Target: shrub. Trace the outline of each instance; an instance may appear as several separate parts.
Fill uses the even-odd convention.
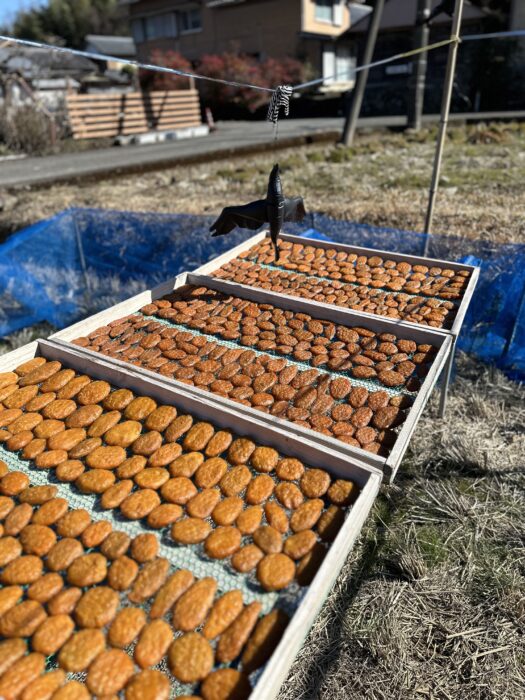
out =
[[[261,63],[243,54],[226,53],[221,55],[204,55],[198,66],[198,72],[203,75],[224,80],[253,84],[265,87],[269,85],[264,75]],[[236,87],[205,81],[199,81],[199,91],[204,102],[217,105],[226,105],[231,104],[243,107],[253,112],[267,101],[268,97],[266,93],[248,88]]]
[[[312,72],[310,67],[295,59],[288,58],[281,59],[269,58],[261,64],[261,69],[269,87],[275,87],[279,85],[293,85],[308,81],[312,76]]]
[[[48,117],[33,106],[29,105],[20,107],[8,113],[3,109],[0,115],[0,140],[12,151],[26,153],[30,155],[40,155],[50,150],[52,146],[50,123]]]
[[[141,68],[139,78],[142,89],[147,90],[165,90],[188,89],[188,78],[184,77],[180,77],[164,73],[148,71]],[[165,52],[158,50],[154,50],[151,54],[151,63],[154,64],[178,70],[189,71],[193,71],[191,63],[178,52],[169,50]]]
[[[297,60],[290,58],[277,59],[271,58],[261,61],[247,55],[231,52],[204,55],[193,67],[180,53],[156,51],[151,53],[151,62],[179,69],[192,71],[208,77],[272,88],[282,84],[293,84],[305,81],[308,76],[308,68]],[[229,110],[238,114],[239,110],[253,113],[268,103],[268,93],[248,88],[231,86],[199,79],[197,86],[204,104],[220,110],[223,114]],[[164,74],[141,71],[141,83],[144,89],[171,89],[187,87],[187,80],[183,78],[173,78]]]

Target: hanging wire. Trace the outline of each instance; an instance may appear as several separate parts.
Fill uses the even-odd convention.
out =
[[[103,54],[64,47],[60,47],[44,43],[0,35],[0,41],[4,41],[32,48],[43,49],[59,53],[74,55],[85,58],[97,61],[116,62],[134,67],[156,72],[161,72],[191,78],[213,82],[235,87],[243,87],[273,93],[275,89],[256,85],[206,76],[177,69],[151,64],[147,64],[134,60],[117,57]]]
[[[271,93],[271,99],[267,119],[275,125],[278,123],[280,109],[284,108],[285,115],[289,114],[289,101],[293,93],[337,79],[339,74],[320,78],[292,86],[283,85],[272,88],[237,81],[222,79],[158,65],[144,63],[134,60],[121,58],[103,54],[56,46],[40,42],[0,35],[0,47],[11,44],[47,50],[52,52],[73,55],[97,61],[112,61],[149,71],[158,72],[227,85],[233,87],[246,88]],[[357,67],[352,71],[352,75],[362,71],[414,56],[421,53],[426,53],[456,42],[517,37],[525,37],[525,30],[515,30],[504,32],[459,36],[405,52],[396,54],[388,58]]]
[[[462,41],[475,41],[489,39],[500,39],[518,37],[525,37],[525,29],[520,30],[514,30],[502,32],[497,32],[482,34],[463,35]]]
[[[420,53],[427,52],[440,48],[456,41],[460,41],[460,38],[450,38],[445,40],[423,47],[394,55],[390,57],[357,67],[352,72],[353,74],[402,59],[416,55]],[[333,80],[339,78],[338,74],[313,80],[294,86],[292,90],[296,91],[320,84],[324,82]]]

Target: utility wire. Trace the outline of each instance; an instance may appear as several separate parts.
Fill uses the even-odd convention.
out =
[[[10,44],[46,50],[57,53],[72,55],[97,61],[115,62],[141,69],[216,83],[234,87],[251,89],[273,94],[271,105],[284,91],[287,98],[293,93],[318,85],[341,78],[340,74],[316,79],[293,86],[278,86],[272,88],[236,81],[217,78],[159,65],[143,63],[135,60],[121,58],[99,53],[85,51],[52,45],[40,42],[0,35],[0,48],[4,48]],[[517,37],[525,37],[525,30],[515,30],[511,31],[471,35],[457,36],[438,42],[405,52],[396,54],[391,57],[356,67],[351,72],[352,77],[359,72],[435,50],[456,42]]]
[[[431,51],[435,49],[440,48],[456,41],[462,41],[458,38],[450,39],[451,38],[423,47],[394,55],[388,58],[384,59],[360,66],[353,70],[352,73],[357,73],[372,68],[425,52]],[[341,77],[337,74],[332,76],[317,79],[294,86],[293,89],[295,91],[299,90]]]
[[[2,41],[32,48],[43,49],[59,53],[73,55],[97,61],[117,62],[121,64],[152,71],[165,73],[223,84],[236,87],[243,87],[272,93],[275,89],[234,81],[230,81],[157,65],[153,64],[147,64],[134,60],[126,59],[108,55],[57,46],[29,40],[0,35],[0,41]]]
[[[227,80],[158,65],[144,63],[134,60],[97,53],[57,46],[35,41],[0,35],[0,47],[12,44],[51,51],[58,53],[73,55],[97,61],[111,61],[154,72],[158,72],[217,83],[234,87],[247,88],[272,93],[277,89],[237,81]],[[383,65],[443,47],[455,41],[476,41],[488,39],[499,39],[525,36],[525,30],[515,30],[513,31],[471,35],[466,35],[445,40],[409,51],[396,54],[391,57],[360,66],[352,70],[352,75],[358,72]],[[298,91],[336,79],[341,76],[338,74],[317,79],[291,86],[294,92]]]

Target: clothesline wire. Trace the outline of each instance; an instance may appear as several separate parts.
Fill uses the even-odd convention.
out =
[[[414,56],[420,53],[427,52],[437,49],[459,40],[458,38],[450,38],[445,40],[420,48],[397,54],[390,57],[357,67],[351,71],[352,73],[356,73],[405,58]],[[337,74],[332,76],[316,79],[294,86],[292,90],[296,91],[341,77]]]
[[[35,41],[0,35],[1,46],[12,44],[46,50],[53,52],[72,55],[98,61],[111,61],[141,69],[212,82],[233,87],[246,88],[270,93],[274,93],[277,88],[271,88],[237,81],[222,79],[158,65],[143,63],[139,61],[111,56],[109,55],[57,46]],[[514,31],[500,32],[454,37],[406,52],[396,54],[390,57],[357,67],[352,70],[352,74],[427,52],[443,47],[453,42],[472,41],[517,37],[525,37],[525,30],[512,30]],[[289,87],[295,92],[336,79],[341,75],[336,75],[320,78]]]
[[[248,88],[272,93],[275,89],[235,81],[231,81],[167,67],[154,64],[147,64],[134,60],[121,58],[109,55],[57,46],[29,40],[0,35],[0,41],[2,41],[28,47],[48,50],[53,52],[67,54],[98,61],[113,62],[117,62],[121,64],[156,72],[172,74],[179,76],[223,84],[235,87]]]

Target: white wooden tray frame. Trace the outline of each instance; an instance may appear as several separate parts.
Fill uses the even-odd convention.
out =
[[[351,461],[333,451],[304,438],[291,435],[267,423],[264,419],[253,419],[232,408],[209,402],[209,395],[201,397],[187,391],[184,385],[170,386],[161,383],[128,365],[122,370],[102,356],[90,357],[79,348],[52,341],[37,340],[0,358],[0,372],[10,371],[31,358],[41,355],[51,360],[59,360],[69,367],[98,379],[103,379],[118,387],[128,388],[136,393],[148,395],[163,403],[170,403],[202,419],[212,421],[214,425],[232,430],[274,447],[284,454],[297,457],[310,465],[322,467],[334,475],[354,480],[360,487],[360,493],[316,575],[291,619],[280,643],[265,667],[250,696],[250,700],[271,700],[275,698],[318,613],[327,597],[361,530],[378,493],[382,476],[377,470]]]
[[[454,262],[390,252],[385,250],[361,247],[314,239],[305,238],[289,234],[281,234],[282,240],[320,248],[331,249],[368,256],[377,255],[401,262],[407,262],[412,265],[418,264],[442,267],[445,266],[456,271],[470,271],[469,283],[460,303],[451,329],[439,329],[431,327],[434,332],[452,336],[452,344],[443,373],[439,411],[440,418],[444,416],[446,407],[447,397],[454,357],[456,344],[464,319],[478,280],[480,271],[478,267]],[[269,231],[263,231],[251,237],[242,243],[195,270],[195,274],[205,274],[210,275],[224,264],[234,259],[241,253],[248,250],[269,236]],[[430,327],[426,325],[404,320],[400,320],[401,325],[408,327]],[[373,317],[389,318],[363,311],[359,313],[364,317]]]
[[[354,246],[328,241],[306,238],[289,234],[281,234],[281,240],[319,248],[328,249],[369,256],[377,255],[400,262],[407,262],[412,265],[422,265],[444,267],[457,271],[469,271],[470,275],[469,282],[463,296],[451,329],[434,328],[430,327],[433,331],[458,336],[479,277],[479,267],[453,262],[430,258],[408,255],[377,249]],[[248,250],[269,236],[268,231],[264,231],[251,237],[242,243],[195,270],[195,274],[202,274],[211,275],[215,272],[224,264],[238,257],[239,254]],[[401,320],[401,325],[430,328],[427,325]],[[359,311],[360,316],[371,317],[390,318],[367,312]]]
[[[413,325],[407,326],[398,321],[379,316],[367,315],[366,320],[355,311],[289,296],[284,296],[271,292],[192,273],[183,273],[153,289],[146,291],[50,336],[59,343],[69,343],[78,337],[87,335],[96,329],[112,321],[137,311],[145,305],[186,285],[204,286],[255,301],[272,304],[287,309],[308,313],[312,316],[342,324],[365,325],[377,332],[402,333],[402,337],[421,343],[428,343],[438,347],[438,353],[421,387],[388,457],[379,456],[286,420],[256,410],[210,392],[181,383],[144,368],[140,368],[114,358],[104,358],[122,371],[131,366],[142,375],[154,378],[156,382],[163,385],[184,387],[186,392],[196,395],[209,402],[223,406],[256,420],[263,415],[266,422],[300,438],[315,442],[345,455],[348,459],[382,470],[390,480],[394,478],[415,427],[450,353],[452,341],[450,336],[442,333],[435,333],[432,328]],[[76,349],[93,358],[106,357],[99,353],[85,348]]]

